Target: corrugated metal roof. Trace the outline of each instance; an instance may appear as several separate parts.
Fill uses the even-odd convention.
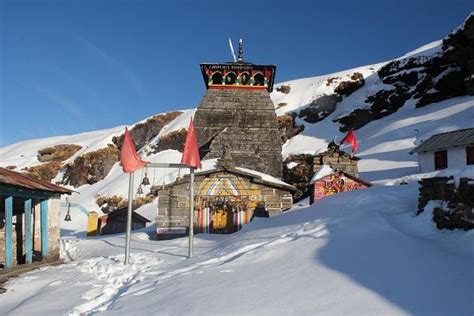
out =
[[[474,128],[468,128],[444,133],[436,134],[432,136],[417,147],[410,153],[430,151],[449,148],[450,147],[468,145],[474,144]]]
[[[56,193],[60,193],[71,194],[73,191],[58,185],[36,179],[28,176],[21,173],[6,169],[0,167],[0,185],[3,184],[25,188],[33,190],[39,190],[52,192]]]

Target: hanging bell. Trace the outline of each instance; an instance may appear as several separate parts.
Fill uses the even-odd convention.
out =
[[[67,210],[64,220],[64,221],[68,222],[72,220],[70,213],[70,205],[68,197],[66,200],[67,206],[68,207]]]
[[[145,173],[145,175],[142,181],[141,185],[145,186],[150,185],[150,182],[147,176],[147,173]]]
[[[141,185],[140,184],[137,190],[137,195],[140,195],[144,193]]]

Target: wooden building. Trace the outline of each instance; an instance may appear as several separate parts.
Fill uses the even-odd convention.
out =
[[[411,151],[410,154],[417,153],[419,165],[419,171],[423,173],[450,168],[461,168],[470,165],[474,165],[474,128],[468,128],[439,134],[435,134]]]
[[[60,217],[60,194],[71,194],[72,191],[57,185],[35,179],[20,173],[0,167],[0,273],[6,272],[11,268],[18,265],[29,264],[39,261],[55,261],[59,259]]]
[[[280,213],[292,207],[292,192],[296,192],[296,188],[273,177],[249,169],[238,167],[230,168],[219,165],[215,168],[195,173],[195,182],[194,186],[195,192],[195,233],[230,233],[238,231],[242,225],[249,223],[255,215],[270,216]],[[185,236],[188,232],[189,216],[189,176],[184,176],[171,184],[152,188],[158,194],[158,215],[156,219],[157,233],[157,238],[162,239]]]
[[[114,234],[118,233],[122,233],[126,231],[127,213],[128,207],[124,207],[115,210],[102,216],[98,217],[98,232],[102,235]],[[150,220],[142,216],[134,211],[132,211],[132,225],[131,229],[134,230],[145,228],[147,223],[151,222]]]
[[[342,192],[365,189],[373,185],[355,176],[341,170],[334,170],[330,167],[324,164],[313,177],[310,183],[311,187],[310,204],[312,204],[326,197]]]

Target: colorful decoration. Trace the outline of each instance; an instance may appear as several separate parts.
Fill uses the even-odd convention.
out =
[[[253,210],[261,195],[261,191],[259,187],[233,176],[221,177],[223,176],[215,176],[204,179],[199,186],[197,193],[195,213],[195,218],[196,232],[201,233],[229,233],[237,231],[244,225],[250,222]]]
[[[364,181],[353,176],[350,176],[344,172],[338,171],[324,177],[318,180],[313,183],[313,192],[312,201],[316,201],[320,200],[325,197],[333,195],[338,193],[343,192],[361,189],[364,189],[370,186],[370,184]]]

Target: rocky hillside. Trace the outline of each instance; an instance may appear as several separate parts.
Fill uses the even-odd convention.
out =
[[[271,96],[278,118],[284,162],[284,180],[300,187],[303,195],[305,185],[313,175],[310,166],[313,154],[326,150],[327,145],[335,136],[342,137],[349,128],[354,128],[359,139],[361,160],[359,166],[361,176],[369,180],[379,180],[407,176],[417,172],[416,157],[409,154],[417,139],[422,139],[436,132],[463,127],[472,127],[474,120],[474,27],[474,17],[472,13],[461,26],[442,39],[419,48],[397,59],[321,76],[290,81],[277,84]],[[69,136],[54,137],[17,143],[0,149],[0,165],[73,188],[81,194],[71,196],[72,200],[82,204],[86,209],[100,211],[101,207],[96,202],[97,197],[118,196],[126,197],[127,179],[118,165],[119,152],[123,137],[124,125],[111,129]],[[129,127],[141,155],[150,161],[179,162],[190,117],[194,115],[196,109],[189,109],[155,115]],[[179,175],[178,169],[148,171],[148,176],[153,184],[160,184],[169,182]],[[137,188],[145,170],[135,179]],[[150,191],[148,186],[145,190],[145,195]]]

